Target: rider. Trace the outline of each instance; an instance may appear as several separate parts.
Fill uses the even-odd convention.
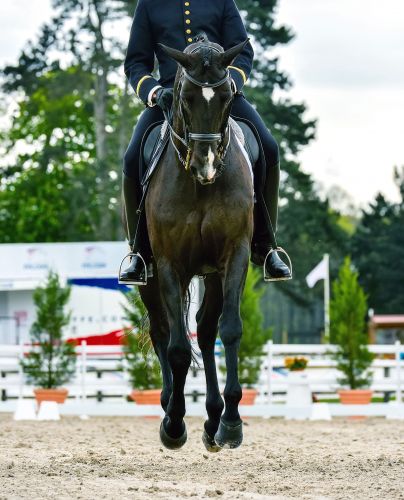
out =
[[[193,42],[196,34],[204,31],[211,42],[219,43],[226,50],[246,40],[247,34],[238,10],[233,0],[139,0],[132,25],[127,53],[124,65],[125,74],[136,93],[146,106],[139,119],[124,157],[123,178],[123,194],[127,225],[127,236],[132,251],[130,266],[120,274],[120,281],[133,284],[145,284],[145,262],[149,263],[151,256],[147,248],[147,234],[136,233],[139,216],[137,212],[141,197],[139,162],[142,139],[149,126],[164,120],[163,110],[167,112],[171,107],[173,96],[173,86],[178,65],[157,45],[160,43],[182,51]],[[269,218],[264,216],[262,209],[255,210],[255,224],[251,260],[258,265],[265,265],[265,277],[274,280],[291,279],[291,272],[272,247],[274,239],[270,237],[277,226],[279,175],[279,156],[278,145],[255,109],[245,98],[242,91],[252,69],[254,53],[249,42],[229,68],[235,93],[231,115],[248,121],[254,125],[260,137],[265,157],[266,172],[264,185],[259,186],[268,209]],[[152,76],[156,55],[160,77],[158,81]]]

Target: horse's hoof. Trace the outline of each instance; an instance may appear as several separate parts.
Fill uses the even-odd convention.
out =
[[[161,423],[160,428],[160,439],[163,445],[167,448],[173,450],[179,449],[180,448],[186,443],[187,439],[187,433],[185,425],[184,426],[184,431],[183,435],[178,438],[173,438],[169,436],[166,432],[164,428],[164,419]]]
[[[209,452],[215,453],[220,452],[222,448],[216,444],[215,439],[209,436],[205,429],[202,436],[202,440],[205,447]]]
[[[242,423],[241,419],[238,423],[232,423],[226,422],[221,418],[218,430],[215,435],[214,440],[217,445],[221,448],[227,448],[234,449],[240,446],[243,440]]]

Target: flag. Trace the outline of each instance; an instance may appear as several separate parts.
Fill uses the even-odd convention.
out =
[[[311,288],[315,287],[314,286],[317,282],[318,281],[322,279],[326,279],[328,275],[328,260],[326,256],[324,256],[322,260],[313,270],[306,276],[306,281],[307,285]]]

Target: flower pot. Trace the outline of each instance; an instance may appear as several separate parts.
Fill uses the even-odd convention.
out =
[[[131,399],[137,404],[142,405],[160,405],[160,401],[161,389],[152,389],[150,390],[132,390],[130,394]]]
[[[243,388],[242,391],[242,398],[239,404],[242,405],[253,405],[255,402],[256,397],[258,393],[259,392],[255,389],[247,388]]]
[[[50,401],[55,402],[60,404],[64,403],[68,395],[68,390],[63,388],[53,389],[43,389],[39,388],[34,390],[34,394],[38,405],[39,405],[44,401]]]
[[[339,390],[338,393],[342,404],[369,404],[371,401],[373,391],[369,390],[356,389],[354,390]]]

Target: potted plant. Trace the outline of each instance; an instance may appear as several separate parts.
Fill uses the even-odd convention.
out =
[[[337,369],[342,373],[342,377],[338,380],[341,385],[348,388],[339,391],[340,400],[344,404],[367,404],[371,402],[372,392],[369,388],[373,376],[369,370],[374,357],[367,348],[368,340],[366,325],[367,302],[365,294],[358,282],[358,273],[353,270],[350,259],[346,258],[339,272],[338,278],[333,284],[333,295],[330,305],[330,341],[338,347],[332,356],[337,361]]]
[[[241,302],[240,311],[243,324],[243,332],[239,349],[239,379],[243,393],[240,405],[253,405],[258,393],[255,387],[258,381],[262,365],[262,359],[265,354],[264,347],[271,337],[271,329],[267,329],[263,328],[263,322],[264,318],[260,306],[260,301],[264,292],[264,288],[258,286],[261,282],[262,278],[259,270],[250,266],[247,275],[246,282]],[[219,366],[224,373],[225,371],[224,359]]]
[[[132,328],[125,328],[125,335],[123,338],[123,349],[125,361],[125,366],[133,389],[129,396],[138,404],[160,404],[160,398],[162,383],[160,367],[157,357],[152,347],[149,335],[144,326],[143,318],[146,318],[146,310],[139,296],[138,291],[135,289],[125,294],[125,298],[127,303],[124,307],[125,317],[131,324]]]
[[[289,357],[285,358],[284,363],[286,368],[291,372],[299,372],[303,371],[306,367],[308,363],[308,362],[307,358],[295,356],[297,357]]]
[[[70,313],[65,313],[65,307],[69,299],[71,291],[69,286],[61,286],[58,275],[54,272],[50,272],[43,287],[38,287],[34,292],[33,297],[36,308],[36,319],[31,328],[30,335],[32,349],[21,362],[23,370],[27,377],[28,382],[37,387],[34,391],[35,397],[39,405],[43,401],[55,401],[63,404],[68,394],[67,389],[60,388],[74,376],[75,372],[76,358],[74,346],[63,340],[63,328],[70,322]]]

